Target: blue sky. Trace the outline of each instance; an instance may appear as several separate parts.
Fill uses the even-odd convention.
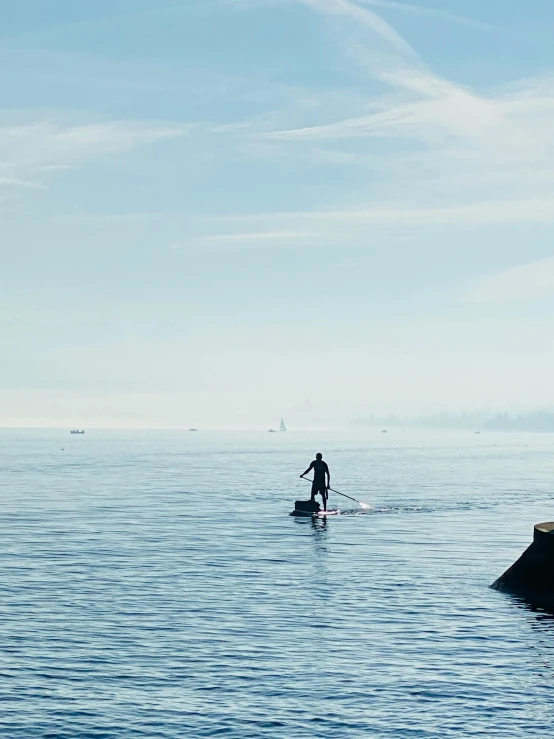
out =
[[[411,415],[445,409],[518,409],[554,406],[552,341],[554,296],[554,6],[544,0],[428,0],[423,4],[384,0],[62,0],[5,0],[0,11],[0,214],[1,220],[0,425],[163,427],[274,425],[283,414],[291,426],[337,425],[369,412]]]

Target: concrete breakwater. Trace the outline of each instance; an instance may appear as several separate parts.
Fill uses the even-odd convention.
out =
[[[491,585],[493,589],[520,597],[535,606],[554,611],[554,522],[535,524],[533,541],[516,562],[500,577]]]

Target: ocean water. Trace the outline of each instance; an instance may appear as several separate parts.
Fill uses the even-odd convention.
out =
[[[376,738],[543,737],[552,735],[554,675],[554,618],[487,588],[531,542],[534,523],[554,519],[554,436],[389,431],[350,433],[101,432],[72,437],[65,431],[0,431],[0,737],[30,739],[226,737],[230,739]],[[288,517],[295,499],[309,497],[309,486],[297,477],[320,450],[331,467],[333,486],[372,505],[367,515],[355,514],[355,505],[334,495],[331,502],[353,512],[325,521]]]

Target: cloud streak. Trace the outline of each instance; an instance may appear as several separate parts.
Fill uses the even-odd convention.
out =
[[[526,264],[519,265],[481,279],[464,297],[465,302],[488,303],[495,303],[513,301],[520,301],[541,298],[554,294],[554,257],[549,257]]]
[[[470,26],[475,28],[486,29],[490,29],[491,26],[467,17],[434,8],[433,9],[418,5],[390,0],[359,0],[360,4],[395,10],[406,13],[424,17],[429,17]]]
[[[489,225],[554,224],[554,195],[543,197],[529,198],[525,200],[483,200],[439,207],[406,206],[390,203],[374,203],[372,207],[364,207],[339,210],[323,210],[300,212],[287,212],[218,218],[186,222],[194,232],[182,245],[194,243],[226,247],[254,245],[276,248],[280,245],[308,246],[345,245],[362,248],[375,243],[375,239],[387,235],[426,233],[454,228],[459,232]],[[167,215],[157,217],[167,225]],[[174,222],[174,229],[179,230],[179,222]],[[476,301],[477,296],[467,300]]]
[[[400,52],[404,54],[415,54],[414,50],[394,28],[377,14],[367,9],[362,8],[349,0],[299,0],[302,4],[326,15],[339,17],[342,16],[361,24],[363,26],[376,33],[386,41],[390,43]]]
[[[0,185],[39,188],[45,187],[37,178],[45,173],[64,170],[83,165],[109,155],[125,153],[139,147],[182,136],[190,131],[190,127],[177,125],[117,122],[74,125],[46,121],[42,122],[0,126]]]
[[[440,223],[550,223],[554,192],[554,144],[550,133],[554,126],[554,79],[530,79],[499,91],[477,91],[446,78],[427,67],[400,33],[365,5],[403,9],[420,7],[382,0],[296,0],[328,20],[341,47],[363,68],[369,78],[389,85],[389,93],[359,90],[358,113],[349,105],[349,114],[331,121],[333,108],[315,109],[311,121],[301,126],[255,131],[255,126],[242,132],[241,151],[273,158],[290,156],[323,166],[352,167],[368,171],[373,189],[378,182],[382,193],[379,203],[372,194],[372,208],[366,208],[363,182],[351,199],[358,202],[344,217],[358,223],[399,223],[401,228]],[[339,222],[340,216],[330,216],[332,208],[316,217]],[[285,230],[296,230],[286,219]]]
[[[345,51],[374,77],[396,88],[429,97],[440,97],[456,93],[465,97],[469,94],[466,90],[436,75],[423,63],[411,45],[387,22],[376,13],[349,0],[297,0],[302,4],[330,18]],[[374,32],[382,44],[375,44],[375,37],[370,44],[363,31]],[[346,30],[335,22],[339,18],[347,23]]]
[[[491,26],[471,18],[439,9],[427,7],[411,3],[401,2],[397,2],[393,0],[358,0],[358,5],[369,5],[374,7],[392,10],[411,15],[442,20],[485,30],[491,28]],[[220,0],[222,5],[228,5],[248,9],[291,5],[299,0]]]

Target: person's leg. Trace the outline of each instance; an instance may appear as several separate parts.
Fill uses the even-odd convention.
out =
[[[326,487],[323,483],[319,488],[319,492],[321,495],[323,503],[323,508],[325,512],[327,509],[327,491]]]
[[[315,502],[315,496],[317,495],[318,491],[317,485],[314,483],[312,484],[311,495],[311,501],[314,502]]]

